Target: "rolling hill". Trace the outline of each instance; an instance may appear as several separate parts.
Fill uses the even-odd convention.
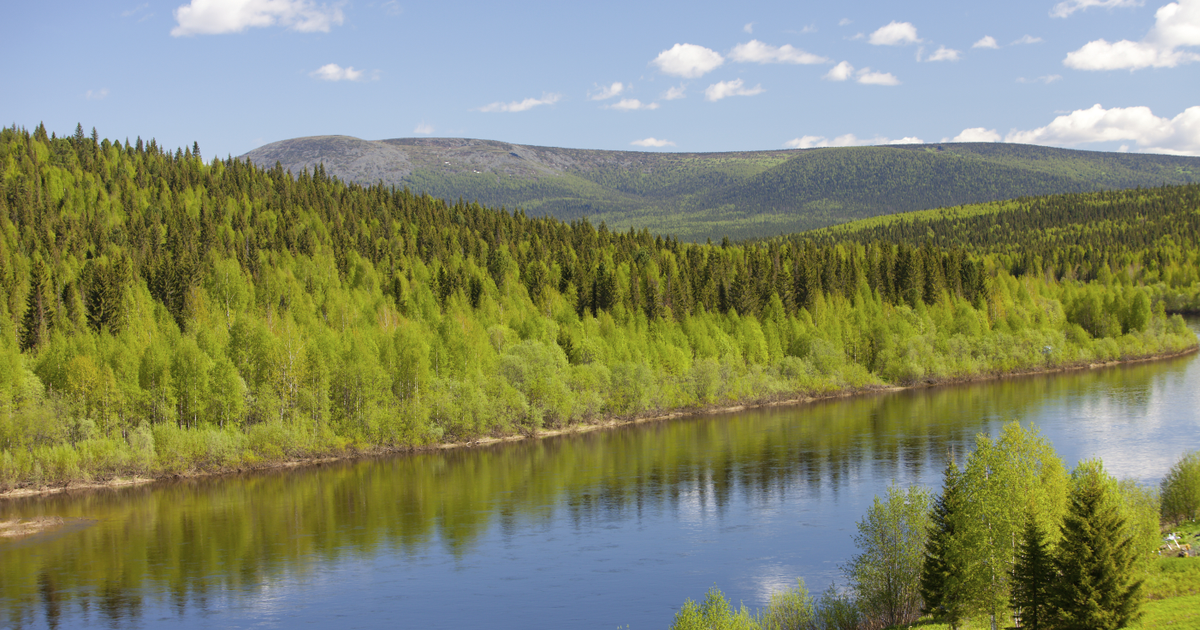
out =
[[[278,164],[294,173],[322,164],[326,173],[361,185],[381,182],[442,198],[466,200],[569,220],[583,218],[618,229],[643,228],[689,240],[761,237],[822,227],[885,214],[1049,194],[1110,190],[1200,182],[1200,157],[1083,151],[1000,143],[956,143],[714,153],[663,153],[552,148],[474,139],[416,138],[370,141],[344,136],[319,136],[269,143],[242,156],[265,168]]]

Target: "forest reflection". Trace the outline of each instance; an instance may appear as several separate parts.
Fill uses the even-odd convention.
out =
[[[1036,419],[1043,408],[1077,400],[1081,404],[1117,406],[1105,412],[1134,417],[1146,416],[1164,379],[1178,378],[1184,359],[1115,368],[860,396],[799,405],[654,422],[545,439],[205,479],[182,480],[120,490],[81,492],[0,502],[0,519],[46,515],[97,521],[73,531],[0,544],[0,624],[18,628],[35,625],[68,627],[67,618],[117,627],[142,618],[147,598],[172,607],[180,616],[232,597],[257,597],[268,586],[306,577],[321,566],[388,555],[413,559],[437,549],[465,560],[496,531],[505,541],[560,521],[576,527],[636,523],[648,518],[682,521],[697,510],[720,519],[730,510],[796,500],[834,501],[866,479],[935,478],[949,452],[963,458],[981,431],[995,431],[1004,421]],[[634,528],[613,527],[613,536],[635,536]]]

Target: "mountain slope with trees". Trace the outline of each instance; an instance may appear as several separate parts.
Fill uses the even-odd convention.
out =
[[[674,153],[584,150],[528,146],[486,140],[427,138],[368,141],[342,136],[322,136],[274,142],[242,156],[267,169],[278,163],[294,175],[322,164],[327,174],[366,186],[382,183],[445,199],[462,199],[567,221],[583,218],[621,230],[634,227],[693,241],[773,236],[885,214],[1033,196],[1200,182],[1200,158],[1175,156],[1081,151],[999,143],[958,143],[716,153]]]

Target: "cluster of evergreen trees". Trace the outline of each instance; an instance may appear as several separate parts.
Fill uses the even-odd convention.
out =
[[[933,244],[811,240],[697,246],[643,232],[625,232],[442,201],[380,186],[346,185],[323,172],[292,174],[234,159],[202,161],[199,146],[167,152],[153,141],[113,142],[78,128],[72,136],[56,137],[41,127],[0,129],[0,486],[232,467],[358,449],[401,448],[511,434],[663,410],[1044,368],[1183,350],[1196,340],[1180,319],[1166,316],[1163,300],[1118,268],[1094,283],[1035,274],[1016,275],[999,255]]]

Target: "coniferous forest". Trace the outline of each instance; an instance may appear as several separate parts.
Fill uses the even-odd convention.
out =
[[[750,243],[685,244],[674,238],[490,209],[466,201],[448,202],[388,187],[347,185],[318,169],[295,174],[234,159],[204,161],[198,146],[172,150],[144,141],[111,141],[79,128],[68,138],[11,126],[0,133],[0,488],[216,470],[380,449],[402,449],[520,434],[659,412],[978,377],[1178,352],[1197,344],[1177,312],[1195,308],[1199,294],[1196,185],[1044,198],[965,210],[973,224],[929,218],[917,234],[877,218],[878,231],[828,231]]]

